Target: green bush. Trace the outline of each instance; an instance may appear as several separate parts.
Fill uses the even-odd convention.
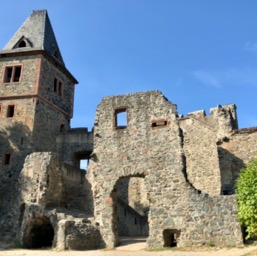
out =
[[[246,239],[250,238],[257,235],[257,157],[246,165],[247,166],[240,171],[240,175],[236,183],[236,195],[238,206],[238,215],[241,225],[246,228],[246,232],[247,234]]]

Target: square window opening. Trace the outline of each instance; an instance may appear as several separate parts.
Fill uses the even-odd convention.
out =
[[[127,127],[127,113],[126,109],[120,109],[115,111],[115,128],[118,129],[123,129]]]
[[[18,82],[20,81],[21,73],[22,66],[14,66],[10,67],[7,67],[5,68],[4,83]]]

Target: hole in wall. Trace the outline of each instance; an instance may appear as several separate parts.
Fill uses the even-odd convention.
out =
[[[164,247],[176,247],[177,245],[177,239],[179,238],[180,234],[181,231],[176,229],[165,229],[163,232]]]
[[[25,248],[39,248],[52,247],[53,240],[54,236],[54,230],[49,218],[48,218],[44,216],[40,216],[31,220],[27,226],[23,237],[23,244]]]

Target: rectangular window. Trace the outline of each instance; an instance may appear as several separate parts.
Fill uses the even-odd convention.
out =
[[[62,97],[62,90],[63,90],[62,86],[62,82],[59,81],[58,86],[58,95]]]
[[[11,154],[6,154],[4,155],[3,164],[5,165],[9,165],[10,164]]]
[[[121,109],[116,109],[115,112],[115,128],[118,129],[125,129],[127,126],[127,109],[125,108],[119,108]]]
[[[2,109],[2,105],[0,103],[0,117],[1,115]]]
[[[54,92],[57,92],[57,84],[58,82],[56,78],[54,78]]]
[[[8,105],[7,110],[7,115],[5,115],[9,118],[14,116],[15,110],[15,106],[13,105]]]
[[[62,81],[58,80],[60,79],[54,78],[54,92],[58,94],[58,95],[62,97],[63,95],[63,85]]]
[[[159,128],[166,127],[168,123],[167,124],[167,120],[161,119],[159,120],[152,121],[152,126],[151,124],[152,128]]]
[[[22,66],[21,65],[19,66],[13,66],[7,67],[5,68],[4,83],[6,83],[19,82],[21,77],[21,70]]]

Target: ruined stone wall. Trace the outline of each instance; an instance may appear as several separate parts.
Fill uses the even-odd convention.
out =
[[[56,206],[60,205],[60,203],[63,191],[62,184],[62,178],[59,161],[58,155],[50,152],[40,152],[31,154],[27,157],[22,170],[20,174],[19,180],[20,196],[21,203],[27,203],[25,204],[34,203],[39,204],[43,207],[50,205]]]
[[[231,193],[234,192],[234,187],[236,180],[238,177],[241,169],[251,160],[256,156],[257,150],[256,139],[257,141],[257,128],[255,127],[253,128],[236,130],[227,140],[223,141],[219,148],[220,167],[221,173],[221,177],[223,189],[227,194],[227,192]]]
[[[66,164],[62,164],[61,168],[62,172],[62,185],[63,191],[61,201],[61,205],[68,209],[74,209],[83,211],[87,216],[93,216],[93,200],[91,188],[91,184],[85,179],[85,171],[75,167]]]
[[[87,128],[72,128],[65,132],[60,133],[56,139],[57,143],[57,150],[60,156],[60,161],[61,161],[70,165],[72,165],[78,168],[80,167],[80,160],[83,159],[90,159],[90,154],[92,153],[93,149],[93,132],[89,132]]]
[[[16,210],[13,214],[13,225],[15,233],[14,237],[9,240],[13,242],[15,237],[20,240],[22,245],[26,247],[33,248],[33,235],[37,235],[35,230],[34,226],[39,225],[43,226],[47,220],[53,227],[54,236],[53,247],[60,249],[94,249],[100,246],[101,238],[97,225],[92,219],[88,219],[89,215],[92,210],[90,208],[90,195],[90,185],[86,180],[82,172],[74,167],[60,164],[58,154],[49,152],[40,152],[32,154],[27,157],[23,168],[19,178],[19,195],[17,195],[18,201],[14,208]]]
[[[202,110],[189,113],[187,117],[179,119],[179,123],[183,138],[183,147],[185,155],[186,172],[188,180],[195,188],[205,193],[212,195],[219,195],[222,190],[222,186],[220,166],[220,162],[217,144],[231,135],[238,126],[236,111],[236,106],[232,104],[227,104],[229,105],[220,106],[210,109],[210,115],[206,116],[205,111]],[[225,169],[223,173],[226,173]]]
[[[122,201],[122,200],[118,199],[117,204],[117,208],[118,224],[117,222],[119,236],[148,236],[149,231],[148,224],[147,216],[143,216],[139,214],[131,207],[127,204]]]
[[[139,215],[143,216],[147,215],[149,210],[149,202],[147,198],[147,195],[143,178],[132,177],[128,178],[120,179],[118,183],[117,184],[117,195],[122,201],[126,203],[135,210]]]
[[[221,183],[218,154],[216,142],[216,131],[210,126],[196,119],[190,117],[180,121],[180,128],[182,129],[183,137],[183,147],[185,154],[186,171],[189,182],[197,189],[205,193],[212,195],[219,195],[221,190]]]
[[[152,247],[160,247],[164,245],[164,230],[180,230],[180,236],[177,246],[199,245],[206,244],[210,241],[220,245],[237,245],[242,243],[241,229],[236,214],[235,202],[233,198],[219,197],[215,199],[203,194],[198,194],[186,180],[185,173],[185,162],[183,156],[183,140],[177,118],[176,106],[167,101],[158,91],[139,93],[113,97],[105,97],[98,106],[95,120],[94,149],[89,167],[88,178],[91,183],[94,197],[95,217],[100,224],[100,230],[105,243],[109,247],[115,246],[118,242],[117,221],[117,203],[113,195],[117,192],[116,185],[119,180],[126,177],[143,177],[150,209],[148,218],[149,230],[148,245]],[[126,112],[128,122],[119,127],[116,121],[117,115],[121,110]],[[202,223],[207,227],[204,231]],[[213,182],[211,177],[209,183]]]

